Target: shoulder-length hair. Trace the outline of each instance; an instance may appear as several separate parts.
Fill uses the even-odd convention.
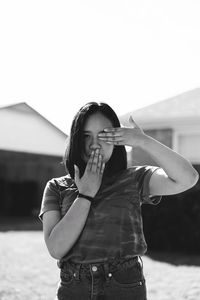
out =
[[[118,118],[116,114],[112,108],[108,104],[101,102],[100,103],[94,102],[89,102],[82,107],[77,113],[74,118],[72,122],[70,134],[67,146],[63,160],[67,173],[68,171],[70,175],[74,180],[74,165],[78,165],[80,172],[80,176],[82,176],[84,172],[86,165],[82,158],[82,152],[84,148],[84,144],[83,131],[87,118],[95,113],[100,113],[110,120],[114,128],[115,127],[120,127],[120,123]],[[107,163],[105,169],[104,174],[111,175],[124,170],[127,168],[127,156],[125,146],[114,146],[113,152],[111,157]]]

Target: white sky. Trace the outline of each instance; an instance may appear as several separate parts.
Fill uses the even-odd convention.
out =
[[[0,105],[5,105],[22,101],[26,102],[68,134],[73,116],[82,105],[89,101],[104,101],[111,105],[119,116],[120,115],[200,86],[200,0],[194,0],[97,0],[33,0],[0,0]]]

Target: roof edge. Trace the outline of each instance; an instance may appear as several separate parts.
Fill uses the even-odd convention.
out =
[[[38,115],[52,126],[60,132],[67,138],[68,136],[64,131],[59,128],[49,120],[40,113],[30,105],[26,102],[22,101],[23,102],[19,102],[3,106],[0,106],[0,110],[1,109],[9,108],[21,105],[25,105],[27,106]]]

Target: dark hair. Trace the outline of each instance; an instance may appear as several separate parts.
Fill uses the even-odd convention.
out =
[[[113,127],[120,127],[120,123],[118,118],[116,114],[113,110],[108,104],[100,102],[100,103],[93,102],[89,102],[81,108],[75,116],[72,122],[70,134],[64,158],[64,164],[66,169],[69,173],[72,179],[74,176],[74,165],[78,165],[80,172],[80,176],[82,176],[84,172],[86,165],[82,158],[81,152],[84,147],[83,132],[86,120],[93,114],[99,112],[111,121]],[[110,175],[123,170],[127,169],[127,156],[125,146],[116,146],[113,150],[112,156],[106,164],[106,167],[104,173]]]

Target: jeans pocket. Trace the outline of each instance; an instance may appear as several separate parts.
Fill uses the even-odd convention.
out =
[[[121,287],[128,287],[126,288],[135,287],[142,287],[145,283],[145,282],[142,269],[140,263],[138,262],[133,266],[123,269],[124,268],[119,268],[119,269],[112,273],[112,278],[113,284],[117,285]]]
[[[71,270],[61,270],[60,273],[60,278],[61,282],[60,280],[61,285],[65,286],[69,286],[73,281],[74,278],[73,273]]]

